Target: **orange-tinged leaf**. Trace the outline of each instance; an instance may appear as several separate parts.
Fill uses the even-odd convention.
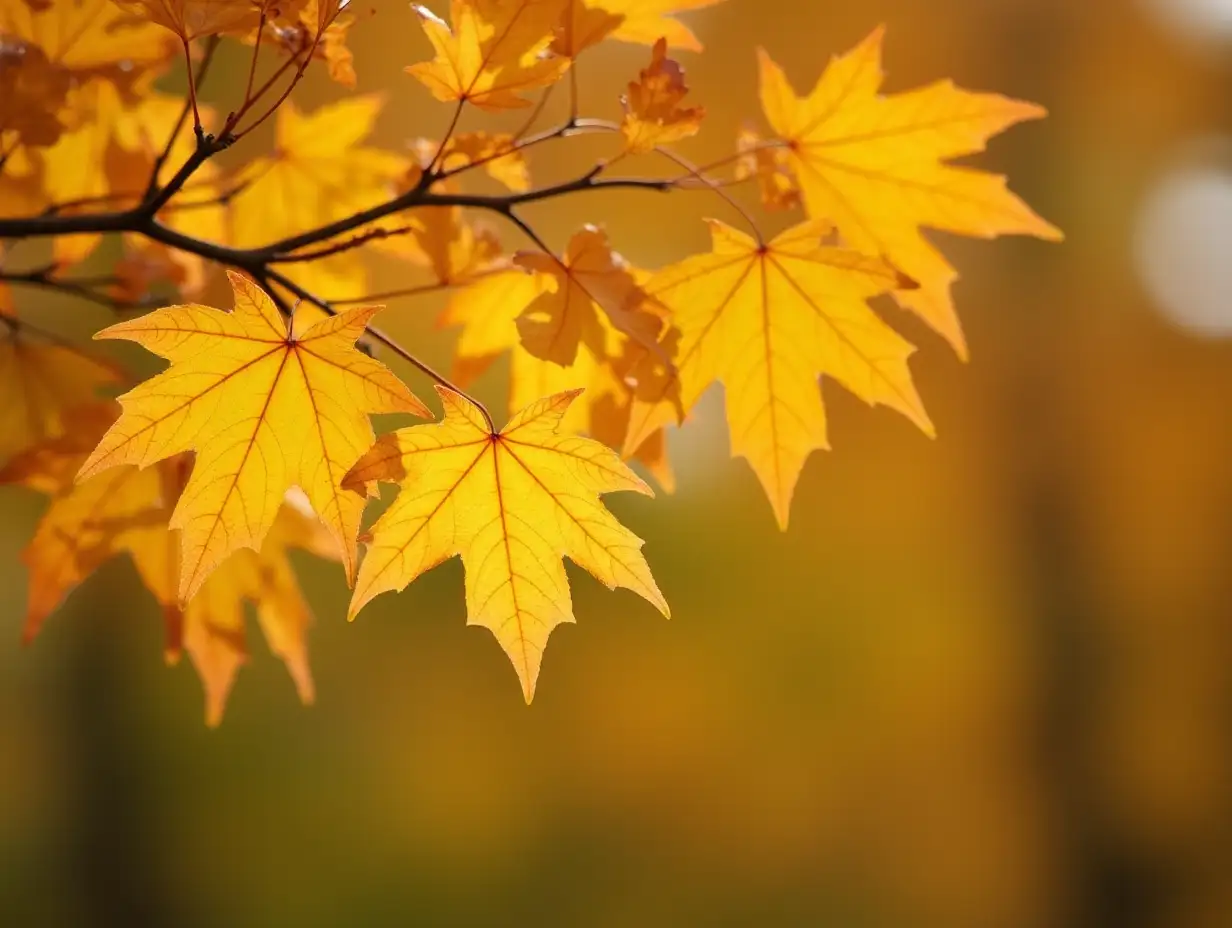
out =
[[[573,363],[580,345],[586,344],[597,357],[605,356],[603,315],[618,330],[653,349],[661,320],[645,308],[646,297],[626,262],[612,250],[605,232],[593,226],[586,226],[572,236],[563,259],[536,252],[521,253],[514,258],[520,266],[544,276],[545,288],[517,319],[523,345],[532,355],[565,366]]]
[[[856,48],[830,64],[808,96],[798,98],[782,71],[763,50],[760,55],[761,100],[767,119],[777,135],[787,143],[809,215],[832,220],[852,247],[886,257],[921,285],[916,291],[895,294],[900,304],[919,315],[965,356],[966,347],[949,291],[958,274],[921,233],[921,226],[986,238],[1004,234],[1026,234],[1057,241],[1062,234],[1007,190],[1004,177],[946,164],[947,160],[984,150],[988,138],[1021,121],[1044,117],[1044,108],[998,95],[964,92],[947,80],[913,91],[880,97],[882,30],[878,30]]]
[[[123,375],[119,368],[64,343],[42,337],[21,325],[0,305],[0,416],[0,462],[12,454],[45,439],[63,435],[71,423],[72,409],[96,400],[98,389],[121,382]]]
[[[45,146],[55,142],[65,127],[56,113],[64,104],[72,80],[70,72],[52,63],[39,46],[14,36],[3,35],[0,29],[0,141],[11,132],[19,143],[32,146]],[[1,146],[7,150],[10,143]]]
[[[244,31],[256,27],[260,20],[262,4],[259,0],[113,0],[121,7],[170,30],[186,41],[213,34]],[[272,5],[267,1],[264,6]]]
[[[555,625],[575,621],[562,556],[567,556],[610,588],[621,586],[635,591],[667,615],[669,610],[641,552],[642,542],[611,515],[598,499],[601,494],[622,490],[653,494],[611,450],[592,440],[558,433],[559,425],[577,390],[543,399],[514,416],[500,433],[492,433],[477,407],[453,391],[438,387],[446,412],[439,424],[402,429],[382,437],[348,474],[347,485],[360,488],[372,480],[397,480],[404,489],[372,528],[372,540],[360,570],[350,609],[351,618],[378,593],[403,588],[426,570],[457,554],[464,560],[468,622],[491,629],[513,663],[528,703],[533,696],[544,647]]]
[[[246,549],[227,561],[208,579],[184,610],[182,621],[182,644],[203,682],[206,699],[205,723],[212,727],[219,724],[238,669],[248,658],[245,629],[245,603],[255,603],[257,622],[271,651],[286,664],[302,704],[314,702],[315,690],[308,659],[307,632],[314,618],[300,588],[287,554],[292,547],[309,550],[321,557],[333,555],[319,543],[320,524],[311,511],[303,511],[288,494],[259,553]]]
[[[678,63],[667,57],[667,42],[661,38],[654,44],[650,65],[641,71],[638,80],[629,83],[627,93],[621,98],[625,113],[621,126],[627,149],[635,153],[649,152],[658,145],[674,142],[698,133],[705,110],[701,107],[684,107],[680,104],[689,91],[684,82],[684,71]]]
[[[737,138],[738,157],[735,164],[734,176],[736,180],[757,178],[761,202],[768,210],[779,211],[795,208],[800,205],[800,190],[791,167],[791,155],[787,148],[776,140],[765,141],[756,132],[749,129],[742,129]]]
[[[786,528],[792,494],[803,464],[813,450],[828,448],[825,417],[817,377],[831,376],[869,404],[884,404],[900,411],[931,436],[933,429],[912,382],[906,360],[915,349],[878,318],[865,301],[909,282],[883,262],[848,249],[821,245],[832,229],[823,221],[809,221],[788,230],[764,246],[718,221],[710,222],[714,249],[661,270],[647,283],[647,290],[671,310],[671,323],[679,333],[674,373],[653,372],[650,362],[635,377],[639,384],[625,449],[630,453],[659,428],[691,409],[707,386],[716,380],[724,382],[733,455],[746,457],[766,490],[780,526]]]
[[[166,632],[165,658],[173,664],[186,649],[205,686],[207,724],[217,725],[238,667],[245,661],[244,603],[256,603],[258,621],[272,651],[286,663],[303,702],[312,702],[313,688],[307,662],[306,631],[312,619],[285,553],[296,546],[323,557],[333,557],[333,543],[310,509],[289,492],[260,553],[244,550],[213,574],[183,611],[177,602],[180,544],[167,525],[188,464],[181,456],[143,470],[130,466],[114,468],[75,485],[70,478],[119,411],[115,403],[85,408],[75,421],[78,432],[36,444],[0,470],[0,485],[20,485],[54,496],[23,556],[30,578],[24,641],[32,641],[42,623],[81,582],[110,559],[128,553],[147,588],[162,608]]]
[[[639,356],[646,351],[640,344],[630,342],[604,322],[602,354],[597,357],[582,345],[573,363],[567,367],[533,356],[522,346],[516,318],[547,286],[546,275],[528,274],[512,268],[478,279],[454,293],[438,324],[461,327],[452,370],[453,379],[465,388],[501,355],[510,352],[510,382],[507,405],[511,415],[546,395],[584,388],[583,392],[569,407],[562,421],[562,431],[586,433],[612,447],[618,446],[626,435],[634,393],[625,380],[625,354],[631,353],[626,346],[635,345]],[[666,490],[672,491],[674,483],[661,431],[646,440],[634,455]]]
[[[677,13],[715,5],[723,0],[589,0],[591,5],[624,18],[613,34],[614,38],[625,41],[651,45],[661,38],[666,40],[671,47],[700,52],[702,45],[694,34],[681,22],[673,17]]]
[[[451,0],[451,27],[425,6],[413,6],[436,53],[434,60],[409,66],[406,71],[421,81],[440,101],[466,101],[490,111],[530,105],[523,93],[556,82],[569,66],[569,59],[542,55],[552,41],[559,14],[558,0]]]
[[[97,337],[130,339],[172,362],[170,368],[121,397],[124,412],[82,467],[80,480],[119,464],[147,465],[185,451],[196,451],[194,469],[172,515],[171,527],[181,530],[182,552],[179,596],[186,603],[215,568],[239,548],[260,549],[286,489],[299,485],[333,535],[349,580],[354,577],[357,533],[364,500],[338,489],[342,475],[373,440],[369,413],[404,412],[427,417],[431,414],[387,368],[353,348],[378,307],[358,306],[321,321],[293,337],[269,296],[248,279],[229,271],[236,304],[231,313],[197,304],[169,307],[101,331]]]

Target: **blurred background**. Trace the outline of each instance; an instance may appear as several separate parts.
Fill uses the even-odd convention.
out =
[[[922,347],[911,365],[941,437],[931,442],[890,411],[868,409],[827,382],[833,451],[810,459],[783,535],[745,462],[729,460],[719,394],[674,441],[680,490],[654,500],[614,497],[608,503],[641,537],[674,619],[571,568],[578,625],[554,633],[534,705],[524,706],[510,665],[487,631],[465,627],[461,564],[454,560],[345,623],[346,592],[335,567],[297,561],[318,618],[311,641],[318,705],[305,710],[256,630],[221,729],[203,727],[201,687],[188,665],[164,669],[159,613],[123,559],[88,580],[27,650],[18,645],[26,582],[18,558],[44,503],[15,489],[0,500],[0,862],[0,919],[5,924],[339,925],[836,926],[843,928],[1200,928],[1232,925],[1232,1],[1219,0],[733,0],[686,16],[707,51],[683,56],[695,99],[710,109],[702,135],[681,148],[701,162],[726,154],[743,122],[759,125],[754,48],[764,44],[804,91],[828,59],[886,22],[889,91],[944,78],[1046,104],[1052,117],[1009,131],[981,159],[1069,237],[1065,244],[936,238],[963,276],[955,291],[973,357],[966,365],[918,323],[891,309],[889,320]],[[593,195],[541,208],[535,225],[558,248],[582,221],[601,221],[634,264],[656,267],[707,247],[700,216],[730,217],[722,203],[698,191],[663,200]],[[402,0],[373,0],[353,33],[361,88],[388,92],[377,142],[440,134],[450,113],[400,70],[429,51]],[[619,93],[648,57],[644,48],[618,45],[582,60],[583,112],[614,116]],[[444,298],[395,302],[387,328],[444,367],[455,335],[433,327]],[[601,151],[589,142],[537,151],[531,166],[541,181],[567,175]],[[224,106],[248,56],[237,48],[206,96]],[[296,98],[306,108],[340,95],[318,74]],[[373,264],[375,286],[398,287],[406,271],[391,262]],[[499,367],[477,389],[499,406],[507,372]]]

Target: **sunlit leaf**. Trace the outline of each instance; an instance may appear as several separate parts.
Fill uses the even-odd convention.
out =
[[[389,370],[352,347],[379,307],[356,307],[321,321],[294,336],[268,296],[248,279],[230,272],[236,307],[230,313],[198,304],[169,307],[104,330],[97,337],[131,339],[172,362],[170,368],[121,397],[124,412],[83,466],[79,478],[83,480],[121,463],[146,466],[185,451],[197,452],[192,474],[176,506],[170,525],[183,536],[179,598],[186,603],[215,568],[240,548],[260,549],[286,489],[299,485],[333,535],[348,578],[354,577],[357,533],[364,499],[338,489],[342,475],[371,442],[370,412],[404,412],[427,417],[430,413]]]
[[[513,417],[501,432],[493,434],[475,406],[452,391],[437,387],[446,411],[440,424],[403,429],[382,437],[348,474],[347,485],[360,489],[371,480],[399,481],[403,490],[372,529],[372,540],[360,570],[350,611],[352,617],[375,596],[390,589],[401,589],[426,570],[457,554],[465,565],[468,622],[490,628],[514,664],[528,703],[533,696],[544,647],[554,626],[575,620],[562,555],[570,558],[610,588],[629,587],[666,614],[668,609],[640,550],[642,542],[611,515],[598,499],[601,494],[622,490],[652,493],[611,451],[593,440],[558,433],[560,420],[577,393],[563,393],[539,401]]]

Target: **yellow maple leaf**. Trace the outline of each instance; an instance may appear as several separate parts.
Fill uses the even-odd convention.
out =
[[[313,229],[388,200],[410,165],[408,156],[360,144],[370,135],[384,100],[376,94],[351,97],[304,114],[289,100],[277,110],[274,156],[254,159],[247,164],[235,182],[243,187],[229,205],[229,240],[235,247],[257,247]],[[350,252],[318,260],[289,263],[280,268],[294,281],[320,297],[341,299],[362,295],[367,277],[361,255]]]
[[[78,80],[99,74],[120,74],[167,60],[179,47],[174,38],[154,24],[137,20],[110,0],[55,0],[51,2],[31,2],[27,0],[0,0],[0,34],[24,40],[38,46],[49,61],[69,71]]]
[[[437,387],[446,411],[439,424],[402,429],[381,437],[348,474],[345,485],[360,489],[371,480],[396,480],[404,488],[372,529],[372,540],[360,570],[349,613],[352,619],[373,597],[388,590],[401,589],[426,570],[457,554],[464,562],[468,623],[490,628],[513,663],[528,703],[533,696],[544,647],[554,626],[574,620],[563,554],[611,588],[631,588],[667,615],[668,609],[641,551],[642,541],[612,516],[598,499],[601,494],[623,490],[654,494],[611,450],[592,440],[558,433],[560,422],[578,390],[543,399],[514,416],[500,433],[492,433],[477,407],[453,391]]]
[[[560,12],[556,0],[451,0],[451,26],[422,5],[412,6],[436,54],[434,60],[411,65],[404,70],[421,81],[439,100],[468,102],[487,110],[516,108],[530,105],[521,93],[556,82],[569,66],[569,58],[542,56],[552,41]]]
[[[0,460],[42,440],[64,434],[68,427],[72,409],[96,400],[98,389],[121,382],[124,374],[118,367],[59,341],[45,337],[19,322],[6,304],[6,293],[0,289],[0,395],[4,398],[0,405]]]
[[[629,83],[627,93],[621,98],[625,113],[620,127],[629,152],[642,153],[650,151],[658,145],[673,142],[697,134],[705,112],[704,107],[684,107],[680,105],[689,90],[684,82],[684,71],[678,63],[667,57],[667,45],[665,39],[659,39],[653,47],[650,65],[641,71],[638,80]]]
[[[523,252],[514,257],[518,265],[543,277],[543,289],[518,318],[517,323],[524,347],[535,356],[567,367],[574,362],[580,345],[586,344],[597,357],[605,357],[605,328],[603,317],[621,332],[653,349],[662,320],[647,309],[645,294],[624,259],[612,250],[606,232],[588,224],[572,236],[562,259],[538,252]]]
[[[554,36],[549,48],[552,53],[574,60],[585,50],[598,44],[613,33],[623,23],[624,17],[610,12],[583,0],[563,0],[554,32]]]
[[[349,581],[355,576],[356,538],[364,500],[339,489],[341,476],[373,440],[369,413],[400,411],[430,418],[427,408],[383,365],[355,350],[354,344],[380,307],[358,306],[299,331],[281,318],[270,297],[248,279],[229,271],[235,304],[231,313],[197,304],[168,307],[100,331],[96,337],[130,339],[172,362],[170,368],[120,397],[124,412],[82,467],[79,480],[120,464],[147,465],[190,449],[197,454],[193,472],[174,510],[170,526],[181,531],[182,551],[179,598],[186,603],[215,568],[239,548],[260,548],[286,489],[299,485],[334,537]]]
[[[703,47],[694,34],[682,23],[673,17],[676,13],[703,8],[719,3],[724,0],[588,0],[590,5],[622,17],[622,21],[613,34],[614,38],[625,41],[651,45],[662,37],[671,47],[699,52]]]
[[[674,372],[648,373],[659,365],[651,358],[635,376],[639,384],[624,451],[631,452],[666,423],[691,409],[708,385],[720,379],[725,385],[732,454],[747,457],[768,495],[780,527],[786,528],[792,494],[803,464],[813,450],[828,448],[825,416],[818,385],[819,374],[832,377],[869,404],[883,404],[902,412],[930,436],[934,431],[912,383],[906,360],[915,349],[875,315],[865,301],[909,282],[883,262],[848,249],[822,246],[832,227],[816,219],[789,229],[764,246],[720,222],[710,221],[714,249],[661,270],[647,284],[647,291],[671,310],[671,323],[679,333]]]
[[[880,96],[882,29],[878,29],[850,53],[832,61],[808,96],[798,98],[781,69],[763,50],[760,54],[761,104],[776,135],[786,141],[809,215],[832,220],[852,247],[886,257],[921,285],[917,290],[896,294],[896,299],[946,338],[963,357],[966,353],[965,343],[949,291],[958,274],[920,232],[922,226],[988,239],[1001,234],[1026,234],[1057,241],[1062,234],[1007,190],[1004,177],[944,163],[949,159],[982,151],[988,138],[1021,121],[1044,117],[1044,108],[998,95],[964,92],[947,80],[911,92]]]
[[[522,346],[516,319],[548,285],[544,276],[510,269],[477,280],[453,294],[437,324],[462,327],[455,351],[451,377],[466,388],[502,354],[510,352],[510,381],[507,406],[511,415],[546,395],[584,388],[584,392],[568,407],[560,427],[567,432],[583,432],[613,447],[620,445],[626,435],[634,396],[624,377],[630,370],[624,355],[639,356],[646,351],[639,344],[635,353],[628,349],[633,344],[604,322],[603,353],[597,357],[585,346],[579,348],[575,361],[567,367],[535,357]],[[633,455],[669,493],[675,488],[662,430],[646,439]]]

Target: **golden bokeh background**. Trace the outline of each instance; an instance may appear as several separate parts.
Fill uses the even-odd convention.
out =
[[[708,123],[682,150],[700,162],[724,155],[741,123],[759,124],[754,48],[764,44],[803,91],[829,59],[884,22],[889,91],[942,79],[1044,103],[1052,117],[1009,131],[981,159],[1069,236],[1064,244],[937,238],[963,276],[955,291],[973,357],[964,365],[941,340],[893,309],[889,320],[921,345],[912,366],[940,436],[931,442],[889,411],[868,409],[827,382],[833,450],[809,460],[785,535],[744,462],[730,460],[718,395],[674,441],[681,489],[653,500],[614,497],[609,504],[641,537],[674,619],[571,568],[578,624],[553,635],[534,705],[523,706],[513,672],[488,632],[465,627],[461,565],[454,560],[345,623],[346,590],[334,565],[297,561],[318,617],[311,641],[319,704],[306,710],[257,633],[220,730],[203,727],[200,687],[189,666],[163,668],[158,611],[120,560],[83,585],[28,650],[18,646],[25,578],[18,558],[43,502],[15,489],[0,498],[0,850],[0,922],[7,925],[298,925],[838,926],[842,928],[1219,928],[1232,923],[1232,290],[1213,291],[1232,261],[1232,213],[1205,210],[1232,186],[1232,7],[1217,0],[734,0],[687,16],[707,51],[682,58]],[[656,267],[707,247],[701,216],[732,216],[707,193],[633,193],[585,195],[537,209],[535,225],[558,248],[582,221],[600,221],[634,264]],[[355,0],[364,10],[354,35],[361,89],[388,95],[377,138],[387,146],[442,131],[449,113],[401,70],[428,48],[403,0]],[[618,45],[582,60],[583,111],[608,116],[647,52]],[[434,363],[447,366],[453,335],[433,327],[442,298],[395,301],[385,326]],[[531,166],[541,181],[564,177],[603,151],[590,139],[537,150]],[[76,304],[48,304],[49,324],[81,335],[104,320]],[[236,48],[205,96],[225,107],[247,57]],[[341,93],[316,75],[296,98],[308,108]],[[376,286],[397,287],[408,272],[389,261],[373,265]],[[503,403],[503,367],[480,382],[483,398]],[[1197,177],[1213,195],[1166,198]],[[422,395],[429,385],[392,361]]]

